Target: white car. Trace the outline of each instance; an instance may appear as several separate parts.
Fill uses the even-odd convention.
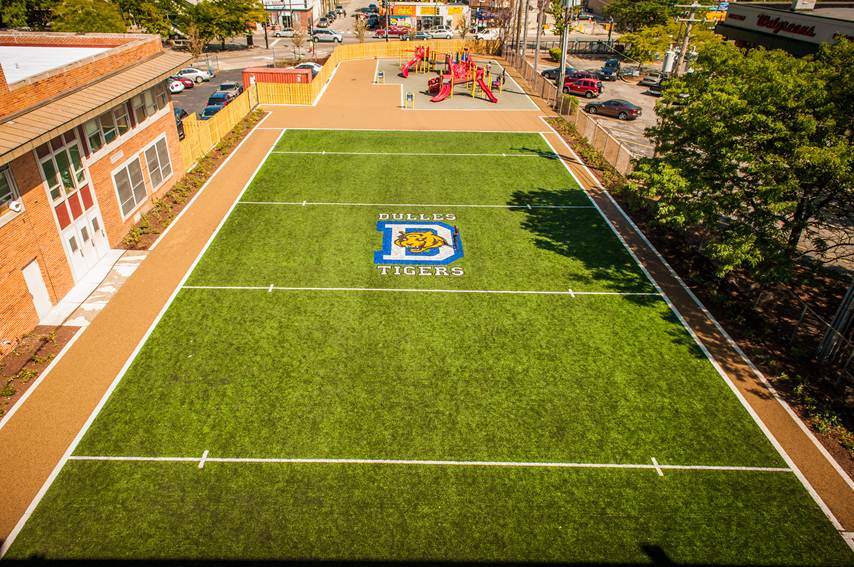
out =
[[[179,81],[168,81],[168,88],[170,93],[174,94],[182,92],[185,88],[184,84]]]
[[[434,28],[430,31],[430,37],[433,39],[453,39],[453,32],[448,27],[443,26]]]
[[[342,34],[334,30],[325,28],[315,28],[310,39],[314,42],[336,42],[340,43],[344,40]]]
[[[285,28],[280,30],[275,31],[273,35],[277,38],[292,38],[294,34],[293,28]]]
[[[312,74],[312,78],[316,76],[320,72],[322,65],[312,62],[304,62],[295,66],[296,69],[309,69]]]
[[[204,81],[210,81],[214,76],[212,72],[208,71],[204,71],[200,69],[191,67],[180,70],[177,74],[179,76],[188,78],[192,80],[196,83],[200,83]]]
[[[487,29],[479,32],[474,35],[477,40],[497,40],[499,37],[499,29]]]

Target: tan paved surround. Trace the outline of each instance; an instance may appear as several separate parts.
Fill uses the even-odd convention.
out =
[[[0,431],[0,485],[15,489],[0,492],[0,538],[7,537],[174,290],[283,127],[439,130],[521,131],[549,132],[536,111],[415,111],[399,109],[399,88],[369,84],[374,70],[373,60],[343,63],[316,107],[269,107],[273,114],[252,134],[179,221],[39,387]],[[559,137],[550,132],[546,137],[564,155],[581,182],[691,325],[742,393],[834,513],[845,530],[854,530],[854,493],[755,376],[627,222],[573,157]]]

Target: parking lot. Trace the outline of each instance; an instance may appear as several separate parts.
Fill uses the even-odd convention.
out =
[[[655,125],[657,121],[655,105],[659,98],[646,94],[647,88],[636,84],[642,76],[631,77],[610,81],[603,81],[604,91],[596,100],[601,101],[612,99],[624,99],[642,108],[641,116],[635,120],[629,121],[622,121],[612,117],[596,116],[592,118],[614,137],[630,149],[633,154],[641,156],[651,156],[653,152],[653,147],[644,134],[645,129]],[[592,70],[601,68],[605,60],[605,57],[583,57],[571,56],[567,63],[578,70]],[[542,70],[559,66],[558,64],[543,56],[538,63],[538,69]],[[583,108],[589,99],[578,97],[579,104]]]
[[[216,91],[220,83],[228,81],[236,81],[242,84],[242,70],[230,70],[217,73],[215,77],[209,81],[196,85],[190,89],[186,89],[180,93],[172,94],[173,106],[182,108],[189,113],[199,113],[204,109],[209,96]]]

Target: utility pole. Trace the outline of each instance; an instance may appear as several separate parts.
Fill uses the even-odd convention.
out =
[[[528,19],[529,5],[529,0],[524,0],[524,12],[523,25],[522,40],[521,57],[524,62],[525,59],[527,44]]]
[[[681,66],[687,62],[687,54],[690,41],[690,35],[693,24],[703,22],[704,20],[694,18],[698,10],[709,10],[713,6],[707,6],[701,5],[695,0],[691,5],[676,5],[677,8],[684,8],[688,10],[687,18],[677,18],[677,21],[685,24],[684,33],[681,45],[673,70],[673,74],[677,76],[681,74]]]
[[[523,0],[517,0],[518,7],[517,9],[515,27],[515,46],[514,53],[518,56],[520,53],[520,39],[521,33],[522,11]],[[525,2],[528,0],[524,0]]]
[[[562,101],[564,83],[567,59],[567,54],[569,42],[570,22],[570,17],[576,0],[563,0],[562,3],[564,10],[561,49],[560,66],[556,94],[555,106],[559,108],[559,105]]]
[[[538,68],[538,63],[540,52],[540,48],[541,34],[543,26],[543,20],[545,12],[546,0],[538,0],[538,15],[535,48],[533,68],[535,75]]]

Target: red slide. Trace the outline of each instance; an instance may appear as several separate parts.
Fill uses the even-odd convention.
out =
[[[404,78],[407,78],[409,71],[420,59],[419,57],[415,57],[407,63],[402,67],[401,73]]]
[[[498,99],[494,95],[485,83],[481,77],[477,79],[478,86],[482,89],[484,93],[487,97],[492,103],[497,103]]]
[[[438,94],[431,98],[431,102],[440,102],[444,100],[450,96],[452,88],[451,86],[452,84],[450,80],[443,83],[442,87]]]

